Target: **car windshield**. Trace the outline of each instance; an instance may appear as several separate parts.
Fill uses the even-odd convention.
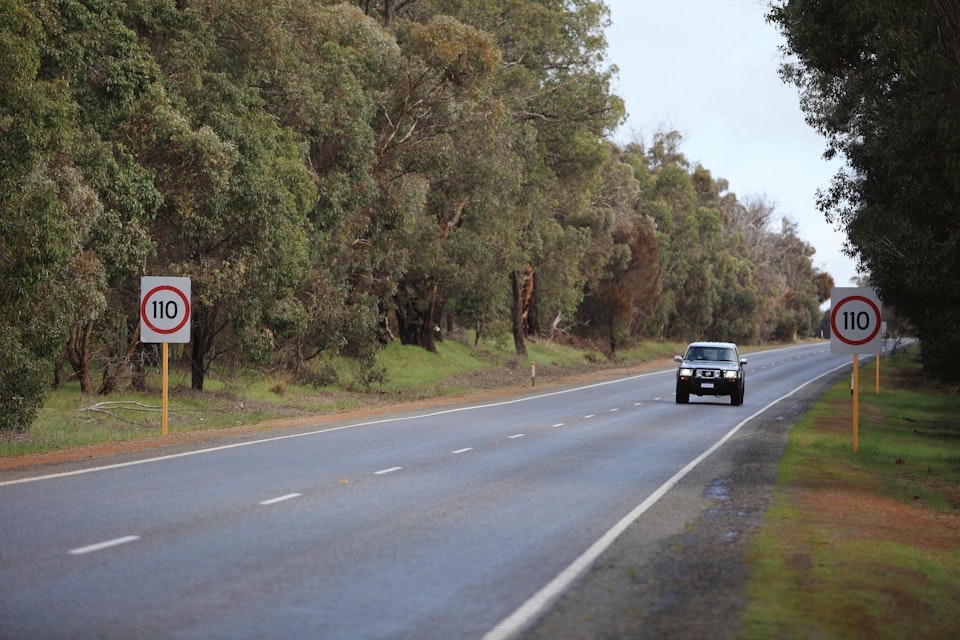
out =
[[[711,361],[720,361],[737,362],[735,350],[731,348],[721,347],[712,347],[697,346],[689,348],[686,359],[690,360]]]

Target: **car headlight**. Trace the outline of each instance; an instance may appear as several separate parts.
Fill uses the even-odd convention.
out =
[[[735,370],[729,370],[724,372],[724,378],[729,380],[736,379],[738,376],[738,372]]]
[[[679,371],[679,375],[682,377],[691,377],[693,374],[693,370],[690,368],[681,368]]]

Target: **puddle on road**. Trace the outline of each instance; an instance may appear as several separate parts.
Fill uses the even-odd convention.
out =
[[[730,499],[729,490],[733,480],[729,478],[722,478],[714,481],[706,490],[704,494],[706,498],[717,500],[726,501]]]

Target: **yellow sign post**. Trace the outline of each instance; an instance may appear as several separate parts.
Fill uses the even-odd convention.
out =
[[[853,427],[852,431],[853,435],[853,450],[855,453],[858,449],[858,436],[859,414],[859,355],[855,353],[853,356]]]
[[[168,434],[168,346],[168,342],[162,343],[162,405],[161,432],[164,437]]]
[[[853,452],[858,450],[859,400],[859,353],[879,353],[882,347],[882,320],[879,300],[874,289],[865,287],[853,288],[836,287],[832,290],[830,319],[831,329],[831,354],[853,354],[852,394],[853,398]],[[879,394],[879,355],[877,361],[877,391]]]
[[[881,353],[878,353],[876,357],[876,370],[875,393],[879,395],[880,389],[880,367]]]
[[[169,373],[168,369],[169,343],[188,343],[190,339],[190,312],[191,280],[186,277],[166,277],[144,276],[141,280],[141,298],[140,311],[141,323],[140,338],[143,343],[162,343],[162,381],[161,432],[164,437],[168,434],[168,413]]]

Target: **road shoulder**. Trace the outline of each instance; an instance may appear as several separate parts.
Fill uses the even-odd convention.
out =
[[[753,537],[761,528],[771,500],[781,458],[787,446],[790,429],[819,396],[834,383],[836,379],[819,381],[772,407],[746,425],[631,525],[576,583],[551,608],[519,636],[525,640],[560,640],[580,638],[734,638],[750,577],[747,559]]]

